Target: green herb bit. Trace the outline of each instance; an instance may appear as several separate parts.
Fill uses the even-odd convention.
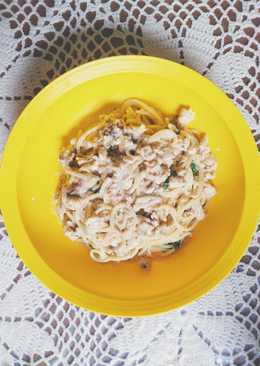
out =
[[[163,186],[164,190],[168,190],[169,186],[169,182],[171,177],[176,177],[177,175],[177,174],[176,170],[172,167],[170,167],[170,174],[166,179],[163,184]]]
[[[177,173],[173,166],[171,166],[170,169],[170,176],[172,177],[176,177],[177,175]]]
[[[182,244],[182,240],[181,240],[174,242],[170,242],[166,244],[164,244],[165,248],[165,251],[174,250],[174,251],[180,248],[181,244]]]
[[[118,157],[119,153],[120,155],[119,149],[117,145],[114,145],[110,146],[107,150],[107,155],[110,157]]]
[[[171,177],[169,177],[164,181],[163,186],[163,188],[164,190],[168,190],[169,186],[169,178]]]
[[[190,166],[193,174],[194,176],[198,176],[199,174],[199,170],[197,166],[193,161]]]

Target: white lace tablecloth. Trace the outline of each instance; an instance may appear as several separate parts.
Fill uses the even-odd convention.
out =
[[[1,150],[17,117],[24,107],[40,89],[57,76],[69,69],[84,62],[106,56],[124,54],[147,54],[168,58],[189,66],[212,80],[230,96],[247,120],[260,147],[259,109],[260,105],[259,71],[260,17],[259,0],[173,0],[90,0],[86,1],[46,0],[0,0],[0,144]],[[138,366],[199,366],[232,365],[243,366],[260,366],[260,226],[247,252],[231,275],[212,292],[185,308],[160,316],[133,319],[108,317],[82,310],[50,292],[32,275],[19,259],[9,240],[2,221],[0,219],[0,366],[50,366]]]

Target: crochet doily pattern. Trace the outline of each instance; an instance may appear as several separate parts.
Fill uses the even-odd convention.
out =
[[[260,89],[259,56],[260,32],[260,2],[255,0],[57,0],[0,0],[0,152],[16,119],[27,103],[46,85],[57,76],[74,67],[88,61],[111,55],[132,54],[145,54],[167,58],[186,65],[196,70],[222,88],[238,107],[247,121],[260,149]],[[49,291],[31,274],[18,257],[9,240],[3,222],[0,217],[0,366],[138,366],[260,366],[260,225],[250,246],[237,267],[218,287],[197,301],[179,310],[158,316],[139,318],[124,318],[110,317],[85,311],[67,302]]]

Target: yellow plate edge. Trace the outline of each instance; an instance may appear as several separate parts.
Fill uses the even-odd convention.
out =
[[[167,60],[146,56],[117,56],[88,63],[80,66],[59,77],[42,90],[25,109],[16,122],[5,148],[0,174],[2,195],[0,199],[0,204],[8,232],[20,256],[33,273],[48,287],[61,296],[78,305],[88,309],[112,315],[133,316],[151,315],[171,310],[188,303],[209,291],[213,287],[229,273],[243,254],[254,231],[260,212],[260,159],[251,133],[245,121],[237,109],[221,90],[208,80],[196,72],[184,66]],[[16,175],[19,164],[19,156],[23,149],[30,126],[26,121],[26,116],[37,103],[47,104],[55,97],[84,81],[90,80],[102,75],[133,70],[133,71],[151,73],[155,72],[160,64],[164,69],[164,74],[173,72],[182,74],[182,81],[188,83],[191,90],[195,84],[197,94],[199,90],[204,90],[203,97],[222,116],[233,135],[239,147],[245,173],[245,202],[240,224],[229,248],[218,262],[206,273],[195,282],[185,288],[188,295],[181,296],[182,289],[173,295],[169,294],[158,297],[131,301],[101,297],[90,293],[86,296],[85,292],[71,285],[51,269],[41,258],[31,243],[22,223],[17,202],[16,181]],[[235,251],[232,244],[236,241],[240,242]],[[219,111],[218,105],[222,105]],[[229,121],[225,119],[229,115]]]

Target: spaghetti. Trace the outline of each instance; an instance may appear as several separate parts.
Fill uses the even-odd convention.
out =
[[[170,254],[178,248],[186,237],[190,236],[197,223],[205,217],[205,205],[216,192],[215,188],[211,182],[215,175],[216,163],[210,150],[206,136],[186,126],[195,117],[190,107],[181,107],[173,117],[165,116],[157,110],[143,102],[135,99],[129,99],[111,113],[100,116],[100,121],[96,128],[84,132],[79,138],[74,138],[66,149],[61,153],[60,160],[64,171],[57,194],[56,206],[58,215],[64,227],[65,234],[73,240],[81,241],[89,247],[91,257],[95,260],[101,262],[126,260],[138,255],[142,256],[154,253]]]

